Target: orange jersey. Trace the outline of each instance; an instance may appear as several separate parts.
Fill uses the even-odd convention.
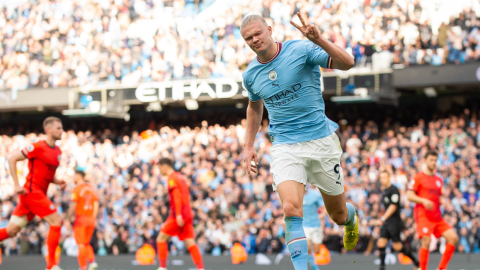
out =
[[[48,145],[46,141],[39,141],[24,148],[21,152],[28,160],[29,173],[27,176],[24,186],[28,192],[41,191],[45,194],[49,185],[53,181],[55,173],[60,161],[61,155],[61,151],[58,146],[52,147]]]
[[[72,201],[77,202],[75,211],[76,215],[75,226],[86,226],[91,225],[95,223],[94,208],[94,204],[98,199],[97,193],[93,187],[86,183],[84,183],[77,186],[72,192]]]
[[[186,180],[182,174],[178,172],[174,172],[169,176],[168,181],[168,189],[170,197],[170,209],[171,207],[170,215],[175,218],[177,215],[181,215],[185,221],[191,220],[193,218],[192,209],[190,203],[190,198],[189,189]],[[177,213],[176,205],[182,208]]]
[[[414,217],[417,221],[420,217],[421,218],[425,217],[434,222],[442,220],[442,214],[440,208],[440,198],[442,194],[443,180],[439,177],[435,175],[433,176],[428,175],[422,172],[418,172],[415,176],[409,183],[408,189],[415,191],[418,196],[430,200],[433,204],[433,210],[428,210],[421,204],[416,204],[414,210]]]

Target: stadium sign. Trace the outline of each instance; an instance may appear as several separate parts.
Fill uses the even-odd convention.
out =
[[[187,98],[197,100],[203,97],[207,99],[221,99],[232,98],[238,95],[247,96],[241,83],[233,79],[217,79],[215,80],[201,80],[179,81],[144,83],[139,85],[135,90],[135,98],[139,101],[145,103],[160,101],[161,102],[170,101],[181,101]]]

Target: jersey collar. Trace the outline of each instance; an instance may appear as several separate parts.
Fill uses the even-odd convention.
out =
[[[261,64],[267,64],[271,62],[276,59],[279,54],[280,54],[282,46],[282,43],[276,42],[277,46],[277,51],[275,55],[269,60],[265,62],[261,61],[257,55],[257,61]]]

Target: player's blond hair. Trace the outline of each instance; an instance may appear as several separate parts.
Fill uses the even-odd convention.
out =
[[[61,124],[61,120],[60,118],[51,116],[52,117],[48,117],[44,120],[43,125],[44,128],[48,125],[54,122],[60,122]]]
[[[240,28],[241,31],[242,29],[250,24],[259,20],[266,24],[267,26],[267,23],[263,17],[261,15],[257,14],[247,14],[243,19]]]

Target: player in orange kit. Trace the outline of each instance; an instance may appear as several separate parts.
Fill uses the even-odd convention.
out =
[[[65,182],[54,177],[56,170],[59,165],[61,154],[61,150],[54,143],[62,138],[63,128],[61,120],[55,117],[49,117],[44,120],[43,126],[47,137],[45,141],[39,141],[14,154],[8,158],[9,168],[14,184],[14,192],[19,195],[19,202],[15,208],[9,221],[5,228],[0,229],[0,242],[7,238],[16,236],[20,230],[24,227],[37,215],[49,223],[50,227],[47,239],[48,252],[47,261],[47,270],[56,270],[61,269],[56,265],[55,252],[58,245],[61,233],[62,219],[55,206],[51,200],[47,197],[46,193],[50,183],[58,184],[62,189],[65,187]],[[17,176],[17,162],[28,159],[29,175],[28,173],[24,187],[20,186]]]
[[[75,219],[73,227],[75,239],[78,245],[78,262],[81,270],[87,270],[87,260],[89,264],[88,270],[94,270],[98,268],[98,265],[95,261],[94,251],[90,243],[91,238],[95,228],[95,220],[98,213],[99,206],[97,193],[91,185],[85,182],[85,173],[81,171],[77,171],[74,176],[74,179],[76,186],[72,192],[72,201],[68,213],[68,219],[71,220],[75,213]]]
[[[204,270],[203,260],[199,249],[195,242],[195,236],[193,224],[193,213],[190,204],[190,198],[189,189],[185,179],[181,173],[174,171],[172,161],[166,157],[159,160],[159,166],[161,174],[168,176],[168,188],[170,200],[170,215],[164,223],[157,239],[157,249],[160,267],[159,270],[166,270],[168,251],[167,241],[173,236],[177,236],[181,241],[185,241],[186,246],[191,255],[192,259],[198,270]]]
[[[436,165],[438,154],[434,151],[428,151],[425,156],[425,168],[414,177],[409,184],[407,196],[409,200],[416,203],[414,210],[414,217],[417,227],[417,234],[421,241],[421,247],[419,253],[420,270],[426,270],[428,266],[429,248],[432,234],[437,238],[443,236],[447,241],[446,247],[438,268],[440,270],[447,269],[448,264],[455,250],[456,245],[458,242],[458,236],[452,226],[443,219],[440,207],[440,202],[443,186],[443,180],[439,177],[435,175]]]

